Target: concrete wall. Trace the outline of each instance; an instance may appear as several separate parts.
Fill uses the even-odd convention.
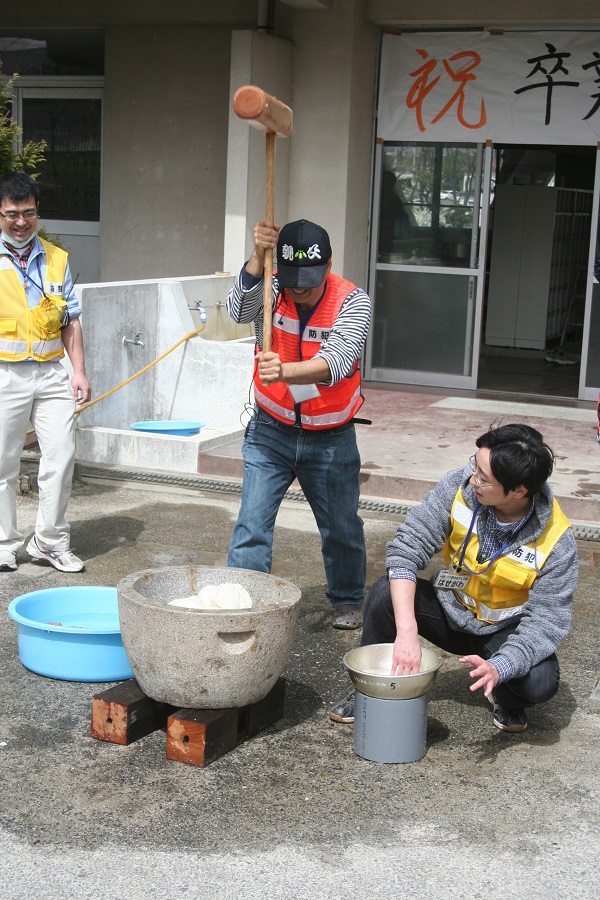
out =
[[[252,374],[253,340],[246,338],[248,327],[242,327],[238,336],[229,341],[208,340],[200,336],[189,339],[146,372],[78,416],[80,426],[126,429],[135,421],[176,419],[201,421],[207,426],[223,430],[239,428],[239,416],[247,399]],[[185,283],[170,280],[133,283],[87,285],[78,289],[83,311],[82,323],[86,353],[86,368],[95,398],[109,391],[160,357],[183,337],[199,326],[188,308],[190,298],[198,299],[208,309],[208,319],[215,333],[213,297],[223,297],[224,279],[205,278]],[[123,337],[133,338],[139,333],[144,346],[123,343]]]
[[[372,134],[377,56],[377,32],[364,18],[364,0],[335,0],[330,11],[305,11],[279,18],[288,41],[246,31],[232,34],[231,93],[242,83],[256,83],[293,107],[294,127],[291,138],[277,140],[275,218],[279,223],[303,217],[319,222],[328,230],[332,242],[334,271],[365,287],[366,277],[372,159]],[[229,134],[224,269],[233,272],[252,253],[252,227],[264,213],[264,136],[240,122],[231,113]]]
[[[45,0],[29,0],[26,10],[18,5],[3,4],[2,15],[2,25],[19,25],[26,28],[57,26],[84,27],[117,25],[127,25],[136,30],[142,23],[193,25],[199,24],[227,25],[234,22],[235,27],[252,27],[256,25],[258,0],[194,0],[179,0],[175,3],[168,4],[161,0],[146,0],[141,4],[117,0],[63,0],[59,3],[49,3]]]
[[[98,397],[124,381],[158,356],[158,283],[106,285],[84,286],[77,290],[83,310],[82,324],[86,357],[86,368],[94,396]],[[78,418],[79,424],[110,426],[117,428],[128,427],[131,422],[153,418],[154,396],[156,369],[152,368],[128,387],[120,390],[83,412]],[[133,338],[139,331],[145,346],[124,346],[123,337]]]
[[[127,25],[136,29],[141,23],[195,25],[200,24],[229,25],[235,28],[254,28],[257,22],[259,0],[180,0],[176,3],[165,4],[163,0],[144,0],[143,5],[118,0],[62,0],[54,5],[44,0],[28,0],[27,5],[3,3],[2,26],[59,26],[82,27],[115,25]],[[426,5],[413,3],[408,0],[365,0],[365,20],[382,25],[410,24],[419,27],[426,25],[487,24],[532,24],[536,27],[542,20],[549,24],[585,24],[598,19],[599,13],[597,0],[529,0],[506,0],[501,4],[483,3],[479,0],[429,0]],[[310,3],[305,0],[284,0],[276,3],[276,19],[312,7],[325,17],[329,7],[349,6],[352,0],[326,0]]]
[[[333,0],[307,8],[301,0],[274,3],[275,36],[256,33],[259,0],[221,0],[216,4],[184,0],[170,5],[153,0],[137,6],[117,0],[65,0],[60,4],[31,0],[25,7],[14,4],[3,10],[0,30],[7,35],[13,26],[43,32],[44,27],[104,27],[106,43],[101,224],[101,278],[109,280],[191,276],[236,269],[251,245],[251,230],[262,209],[263,140],[259,134],[235,132],[231,122],[230,97],[239,81],[256,80],[294,108],[294,133],[290,139],[278,142],[276,203],[279,220],[306,217],[320,221],[331,233],[335,269],[365,287],[378,30],[390,26],[415,28],[500,26],[531,27],[600,26],[599,0],[508,0],[499,7],[473,0],[432,0],[424,7],[401,0]]]
[[[376,69],[377,32],[364,18],[364,0],[336,0],[330,13],[297,12],[294,21],[294,133],[291,145],[289,219],[305,217],[321,224],[329,231],[332,245],[334,271],[365,287],[366,277],[369,203],[373,138],[372,130]]]
[[[106,46],[101,223],[101,277],[112,280],[205,274],[221,270],[225,208],[226,155],[229,101],[230,28],[224,27],[167,27],[138,26],[134,29],[119,27],[106,28]]]
[[[401,25],[416,27],[471,25],[529,25],[538,29],[541,22],[548,25],[585,24],[599,20],[600,13],[597,0],[569,0],[569,4],[561,0],[505,0],[501,4],[483,3],[479,0],[455,0],[451,3],[446,0],[428,0],[427,5],[410,3],[405,0],[366,0],[366,17],[372,22],[382,26]]]

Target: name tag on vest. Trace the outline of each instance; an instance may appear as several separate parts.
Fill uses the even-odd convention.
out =
[[[50,294],[58,295],[62,296],[63,292],[63,283],[47,282],[45,284],[45,291]]]
[[[331,329],[325,329],[318,327],[312,327],[308,326],[304,330],[302,337],[303,341],[321,343],[327,341],[331,333]]]
[[[469,580],[469,575],[464,575],[455,573],[448,570],[440,570],[437,574],[434,583],[435,587],[454,590],[461,590],[465,587]]]
[[[535,551],[530,547],[523,545],[507,554],[505,558],[514,560],[530,568],[536,568],[536,564],[541,565],[545,557],[541,552]]]

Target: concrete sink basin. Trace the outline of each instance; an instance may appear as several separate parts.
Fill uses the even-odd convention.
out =
[[[177,706],[210,709],[246,706],[265,697],[282,673],[293,644],[299,616],[300,589],[292,583],[274,576],[243,569],[187,566],[162,568],[135,573],[121,580],[117,585],[120,628],[125,651],[140,687],[151,698]],[[200,610],[171,606],[168,601],[193,596],[207,585],[218,585],[227,582],[238,583],[247,590],[253,602],[253,608]]]

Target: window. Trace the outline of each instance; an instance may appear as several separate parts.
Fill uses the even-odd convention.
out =
[[[477,182],[477,148],[473,145],[400,143],[384,145],[381,184],[379,238],[379,262],[392,262],[406,264],[457,266],[468,266],[473,222],[473,207]]]

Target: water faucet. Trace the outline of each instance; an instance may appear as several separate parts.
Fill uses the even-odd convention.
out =
[[[142,332],[137,332],[134,338],[123,337],[123,345],[135,345],[143,347],[146,346],[142,340]]]
[[[188,305],[188,309],[194,310],[199,314],[201,322],[204,323],[206,322],[206,310],[201,304],[198,300],[193,307]],[[218,307],[225,304],[217,303],[216,306]]]

